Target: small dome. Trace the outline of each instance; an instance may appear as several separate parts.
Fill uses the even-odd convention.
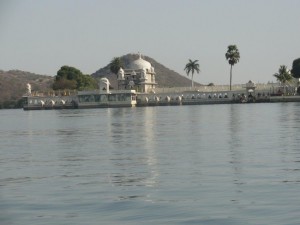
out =
[[[129,64],[128,69],[136,70],[145,69],[143,68],[150,70],[152,66],[151,65],[149,62],[141,58],[141,55],[139,55],[139,59],[133,61]]]

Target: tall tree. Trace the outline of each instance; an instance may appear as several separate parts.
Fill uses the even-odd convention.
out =
[[[184,69],[186,72],[188,77],[190,72],[192,73],[192,89],[194,86],[193,77],[195,70],[199,75],[200,70],[199,66],[200,68],[200,66],[198,62],[198,60],[194,60],[194,61],[190,59],[189,58],[189,62],[186,65]]]
[[[290,73],[290,72],[285,65],[281,65],[278,71],[278,73],[276,73],[272,76],[276,77],[279,82],[284,85],[287,82],[292,80],[293,78]]]
[[[299,58],[297,59],[296,59],[293,61],[292,68],[291,72],[293,77],[298,78],[300,78],[300,58]]]
[[[120,68],[125,66],[124,65],[124,64],[121,58],[119,57],[114,57],[111,61],[109,65],[110,69],[111,72],[115,74],[117,74]]]
[[[225,55],[226,59],[230,65],[230,90],[232,90],[232,67],[239,62],[240,56],[240,55],[239,51],[236,45],[230,45],[229,44],[228,49]]]

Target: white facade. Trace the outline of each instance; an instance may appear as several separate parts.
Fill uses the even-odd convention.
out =
[[[154,69],[151,64],[147,61],[143,59],[142,58],[140,53],[138,59],[133,61],[125,68],[120,68],[119,72],[118,73],[118,89],[121,90],[128,90],[133,89],[139,92],[146,93],[153,92],[157,84],[155,81],[155,74]]]

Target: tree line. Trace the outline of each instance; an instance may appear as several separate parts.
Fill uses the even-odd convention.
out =
[[[64,89],[77,90],[83,90],[96,89],[98,85],[96,79],[89,75],[85,75],[79,70],[74,67],[66,66],[62,66],[57,73],[53,86],[54,90]],[[300,58],[294,60],[292,65],[292,69],[290,70],[284,65],[280,65],[278,72],[273,75],[277,80],[283,84],[292,80],[292,78],[300,78]],[[230,66],[230,80],[229,82],[230,86],[230,90],[232,90],[232,74],[233,66],[239,62],[240,58],[240,53],[236,45],[229,45],[225,54],[225,57],[228,62]],[[193,60],[189,59],[184,69],[187,75],[191,74],[191,86],[194,87],[194,83],[193,79],[194,73],[200,74],[200,69],[199,60]],[[112,73],[117,74],[120,68],[124,67],[124,63],[120,57],[114,57],[108,65]]]
[[[230,65],[230,90],[232,90],[232,69],[234,65],[238,63],[240,58],[240,54],[238,49],[236,45],[229,45],[226,53],[225,56],[226,59]],[[188,63],[185,66],[184,70],[186,71],[188,77],[191,71],[192,75],[191,77],[192,85],[192,89],[194,86],[193,78],[194,72],[197,72],[199,75],[200,70],[200,66],[198,62],[198,60],[193,60],[189,59]]]
[[[288,70],[287,66],[283,65],[280,66],[278,72],[273,75],[280,83],[285,84],[285,83],[290,81],[294,78],[300,78],[300,58],[293,60],[292,69]],[[239,62],[240,58],[240,54],[238,49],[236,45],[229,45],[225,54],[225,57],[228,62],[230,66],[230,80],[229,82],[230,86],[230,90],[232,90],[232,70],[233,66]],[[200,66],[198,62],[198,60],[193,60],[189,59],[187,64],[186,64],[184,69],[186,72],[188,77],[191,72],[191,79],[192,83],[191,86],[194,87],[193,76],[195,72],[200,73]]]

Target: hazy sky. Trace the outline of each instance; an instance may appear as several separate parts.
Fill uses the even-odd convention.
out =
[[[126,54],[140,52],[145,55],[149,56],[171,69],[176,71],[185,76],[184,67],[189,59],[199,59],[201,73],[194,75],[196,81],[206,84],[212,82],[216,84],[229,84],[229,65],[225,58],[228,44],[236,44],[239,49],[241,57],[240,62],[234,66],[233,75],[233,83],[245,83],[250,79],[256,82],[276,81],[272,75],[278,70],[280,65],[286,65],[291,68],[293,60],[300,57],[300,0],[104,0],[34,0],[0,0],[0,69],[4,70],[17,69],[48,75],[55,75],[62,65],[74,66],[86,74],[90,74],[107,65],[112,58]]]

